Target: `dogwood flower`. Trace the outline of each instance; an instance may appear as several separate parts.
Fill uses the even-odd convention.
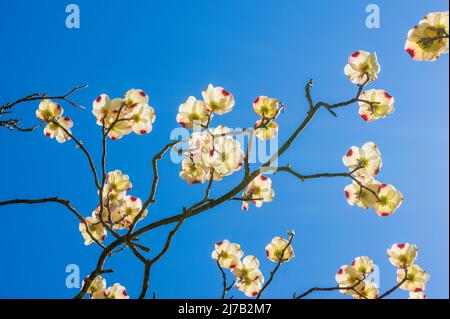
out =
[[[278,99],[274,98],[270,98],[266,96],[260,96],[254,100],[253,104],[253,108],[255,112],[259,115],[264,118],[273,118],[276,114],[278,109],[279,101]]]
[[[97,125],[104,126],[107,128],[114,122],[117,117],[119,109],[120,109],[124,102],[121,98],[116,98],[111,100],[109,96],[105,94],[100,94],[93,102],[93,107],[92,114],[96,117],[96,121]]]
[[[214,176],[214,180],[218,180],[225,176],[229,175],[241,169],[244,159],[244,153],[239,142],[228,136],[215,139],[213,148],[205,155],[209,158],[209,162],[214,171],[218,175]],[[207,176],[208,179],[211,176]]]
[[[155,113],[153,108],[147,105],[138,105],[135,112],[132,115],[130,120],[131,122],[131,128],[133,132],[139,135],[147,134],[152,131],[152,125],[155,120]]]
[[[180,177],[184,179],[190,184],[197,183],[202,183],[212,177],[215,180],[220,180],[225,176],[229,175],[241,169],[245,156],[240,144],[236,139],[232,137],[232,132],[229,128],[222,126],[217,127],[200,132],[193,132],[189,140],[189,149],[186,156],[182,162],[182,167],[180,171]]]
[[[379,188],[378,197],[378,201],[374,204],[374,208],[376,212],[379,216],[389,216],[393,214],[401,205],[403,200],[403,196],[401,192],[396,189],[393,185],[387,184],[382,184]]]
[[[255,256],[251,255],[247,255],[238,266],[233,268],[232,271],[233,275],[238,278],[245,278],[252,275],[254,272],[258,273],[260,264],[258,259]]]
[[[370,89],[362,93],[359,98],[360,101],[358,103],[360,107],[359,110],[359,114],[364,121],[369,122],[383,118],[384,118],[394,112],[394,98],[390,94],[383,90]]]
[[[119,170],[115,170],[108,173],[107,176],[107,182],[104,188],[104,196],[108,198],[112,204],[116,204],[115,202],[121,199],[125,196],[126,192],[132,188],[132,184],[129,180],[129,176],[123,173]]]
[[[96,276],[91,283],[87,291],[87,292],[90,296],[91,299],[105,299],[106,297],[106,291],[105,293],[106,287],[106,280],[101,276]],[[85,283],[83,280],[83,287]]]
[[[264,278],[261,272],[254,272],[249,275],[244,278],[245,277],[238,278],[236,281],[236,287],[248,297],[254,297],[258,295],[262,288],[264,282]]]
[[[347,199],[348,205],[352,206],[356,205],[362,208],[367,209],[373,206],[378,201],[377,196],[381,184],[373,178],[365,178],[359,181],[364,187],[355,181],[345,187],[344,190]]]
[[[362,50],[358,50],[349,57],[348,62],[344,69],[345,73],[352,83],[361,85],[367,82],[376,80],[380,71],[380,67],[377,61],[376,53],[371,53]]]
[[[350,265],[344,265],[339,268],[339,269],[335,277],[335,279],[338,283],[339,287],[344,288],[352,287],[357,284],[363,281],[364,277],[354,266]],[[354,293],[350,290],[346,289],[341,289],[340,292],[344,294],[352,294]]]
[[[417,246],[409,243],[401,243],[399,244],[393,244],[387,251],[388,256],[391,264],[398,268],[402,268],[407,267],[413,264],[417,256],[419,250]]]
[[[377,299],[378,297],[378,288],[374,282],[369,280],[365,280],[367,281],[363,281],[354,288],[356,292],[355,292],[351,295],[356,299]]]
[[[114,285],[106,289],[106,291],[105,291],[107,299],[129,299],[129,297],[126,291],[126,288],[117,283],[114,284]]]
[[[105,94],[101,94],[93,103],[93,113],[96,118],[96,124],[103,126],[111,139],[116,140],[133,132],[139,135],[150,133],[152,129],[152,125],[156,118],[154,109],[148,103],[148,97],[143,90],[137,89],[130,89],[125,95],[125,99],[117,98],[111,100],[109,96]]]
[[[405,50],[411,57],[414,61],[435,61],[442,54],[448,53],[449,45],[449,13],[448,12],[434,12],[430,13],[413,28],[409,31],[405,45]]]
[[[143,90],[139,89],[131,89],[125,93],[124,103],[129,107],[133,107],[136,105],[147,106],[149,102],[149,98],[148,96]]]
[[[209,84],[207,89],[202,91],[202,95],[205,103],[208,110],[219,115],[221,115],[231,111],[235,104],[233,95],[221,87],[215,87],[211,84]]]
[[[179,111],[176,118],[177,122],[181,124],[185,128],[191,129],[195,127],[198,128],[204,127],[208,124],[211,115],[209,113],[204,102],[200,100],[198,100],[194,97],[190,96],[186,101],[179,106]]]
[[[49,99],[42,99],[36,111],[36,116],[41,120],[45,122],[49,122],[55,118],[59,118],[63,114],[63,110],[61,106],[57,103]]]
[[[254,203],[256,207],[261,207],[264,202],[271,202],[275,196],[275,192],[271,189],[272,183],[271,179],[266,177],[262,175],[259,175],[252,180],[245,190],[242,195],[246,200],[243,201],[242,209],[247,211],[249,207],[249,202]]]
[[[367,142],[360,148],[352,146],[343,158],[344,165],[348,167],[350,171],[356,170],[355,175],[362,177],[372,177],[378,174],[382,164],[381,154],[376,144],[372,142]]]
[[[268,140],[273,138],[278,134],[279,126],[276,122],[272,120],[267,124],[262,125],[263,121],[262,119],[256,122],[254,126],[255,130],[255,136],[260,139],[263,140]]]
[[[87,225],[86,229],[86,226],[84,222],[80,222],[79,227],[79,229],[84,239],[84,244],[87,245],[94,243],[94,241],[91,236],[92,235],[99,243],[103,242],[107,235],[107,233],[101,222],[91,217],[86,217],[85,220]],[[89,233],[88,233],[87,228],[89,231]]]
[[[364,276],[371,274],[374,270],[373,266],[373,262],[369,257],[365,256],[359,256],[361,257],[356,257],[352,263],[352,265],[356,270],[359,273]]]
[[[414,264],[406,268],[407,278],[405,282],[400,286],[401,289],[410,291],[411,292],[421,292],[425,290],[426,286],[426,282],[429,280],[430,276],[427,272],[422,269],[417,265]],[[397,282],[399,283],[403,281],[405,277],[405,269],[397,269]]]
[[[179,174],[182,179],[186,180],[190,184],[200,184],[204,183],[207,178],[209,174],[209,170],[207,167],[200,163],[195,162],[192,157],[186,156],[182,162],[182,167]]]
[[[120,209],[120,213],[122,221],[121,222],[123,226],[123,227],[128,228],[133,222],[142,208],[142,200],[139,198],[134,197],[129,195],[127,195],[122,202]],[[139,221],[140,220],[144,219],[147,215],[148,213],[147,208],[140,217]]]
[[[292,247],[289,243],[289,241],[281,237],[278,236],[273,238],[271,242],[265,248],[268,259],[274,262],[278,262],[282,257],[282,262],[287,262],[296,256],[295,255]]]
[[[44,135],[53,139],[54,137],[59,143],[63,143],[70,139],[71,130],[69,130],[73,127],[73,123],[71,119],[67,117],[59,117],[59,118],[48,123],[44,129]]]
[[[423,292],[409,292],[409,298],[407,299],[426,299],[426,294]]]
[[[264,277],[259,269],[259,261],[255,256],[249,255],[244,258],[241,263],[238,267],[232,269],[233,275],[237,278],[236,283],[236,287],[241,291],[248,297],[256,296],[261,289],[264,281]]]
[[[215,244],[215,249],[212,253],[212,258],[218,261],[220,266],[224,268],[231,269],[235,269],[236,267],[240,267],[241,263],[241,259],[245,253],[241,249],[239,244],[233,243],[228,240],[224,240]]]

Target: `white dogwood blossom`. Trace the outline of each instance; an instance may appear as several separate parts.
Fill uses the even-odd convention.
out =
[[[42,99],[36,111],[36,117],[45,122],[48,122],[55,118],[59,118],[63,114],[63,110],[61,106],[57,103],[49,99]]]
[[[130,298],[128,294],[127,293],[126,288],[122,286],[118,283],[115,283],[114,285],[106,289],[105,293],[107,299],[128,299]]]
[[[179,173],[180,177],[190,184],[203,184],[208,177],[209,171],[207,167],[200,163],[195,162],[192,157],[186,156],[182,162],[182,166]]]
[[[273,138],[278,134],[279,126],[274,120],[273,122],[273,120],[266,124],[264,120],[263,121],[262,119],[257,121],[254,125],[255,131],[255,136],[260,139],[263,140],[269,140]]]
[[[354,293],[352,290],[352,297],[356,299],[377,299],[378,297],[378,288],[374,282],[369,280],[364,280],[366,281],[363,281],[354,288],[355,289]]]
[[[406,268],[407,278],[400,287],[401,289],[410,291],[411,292],[421,292],[425,290],[427,281],[429,280],[430,276],[429,274],[417,265],[414,264]],[[397,271],[397,282],[399,283],[403,281],[405,277],[405,269],[399,268]]]
[[[409,298],[407,299],[425,299],[427,298],[425,293],[423,292],[411,292],[410,290],[409,294]]]
[[[49,99],[42,99],[36,111],[36,116],[41,120],[46,123],[47,123],[43,131],[44,135],[51,138],[51,139],[55,138],[59,143],[63,143],[70,139],[71,129],[73,126],[72,120],[68,117],[62,117],[64,110],[58,103],[54,102]]]
[[[253,108],[256,113],[260,116],[264,118],[273,118],[277,113],[279,102],[279,100],[275,98],[271,98],[266,96],[259,96],[254,100],[253,104]]]
[[[235,104],[233,95],[221,87],[215,87],[210,83],[207,88],[202,91],[202,95],[207,108],[209,111],[219,115],[222,115],[231,111]]]
[[[282,257],[282,262],[287,262],[296,256],[295,255],[292,247],[289,243],[289,241],[281,237],[277,236],[272,239],[272,240],[265,248],[268,259],[274,262],[278,262]]]
[[[339,268],[339,269],[335,277],[335,279],[340,287],[343,288],[347,288],[352,287],[360,283],[364,280],[364,275],[359,272],[354,266],[350,265],[344,265]],[[348,289],[340,289],[340,293],[352,295],[354,292]]]
[[[373,262],[369,257],[365,256],[359,256],[361,257],[356,257],[352,263],[352,265],[360,275],[366,276],[370,274],[374,271],[373,264]]]
[[[261,207],[264,202],[271,202],[275,196],[275,192],[272,189],[272,183],[271,179],[263,175],[259,175],[253,179],[249,184],[243,193],[242,196],[244,199],[242,206],[242,210],[247,211],[249,208],[249,202],[252,202],[257,207]]]
[[[404,49],[411,57],[414,61],[434,61],[439,58],[441,54],[448,53],[449,47],[449,14],[447,10],[446,12],[432,12],[427,15],[413,28],[408,33]]]
[[[413,264],[417,256],[419,250],[417,246],[409,243],[398,243],[392,245],[387,251],[388,256],[391,264],[398,268],[402,268],[407,267]]]
[[[189,142],[189,148],[185,157],[182,162],[182,166],[180,172],[180,177],[184,179],[190,184],[202,183],[211,178],[215,180],[220,180],[225,176],[227,176],[241,169],[243,164],[245,155],[240,144],[236,139],[232,137],[232,132],[229,128],[222,126],[199,132],[192,132]]]
[[[231,270],[233,274],[236,278],[236,287],[241,291],[248,297],[253,297],[257,295],[260,291],[264,282],[264,277],[259,269],[259,263],[258,259],[254,256],[249,255],[244,258],[239,266]]]
[[[96,118],[96,123],[104,128],[109,137],[114,140],[119,139],[133,132],[139,135],[147,134],[152,131],[152,125],[156,117],[154,110],[148,103],[149,98],[142,89],[131,89],[126,93],[124,98],[117,98],[111,99],[107,94],[101,94],[93,103],[93,113]]]
[[[96,276],[91,283],[87,291],[87,292],[90,296],[91,299],[106,299],[106,280],[101,276]],[[84,286],[85,282],[84,280],[82,284]]]
[[[125,93],[124,102],[128,107],[133,107],[137,105],[146,106],[149,102],[149,98],[147,94],[141,89],[131,89]]]
[[[380,152],[376,144],[372,142],[366,142],[361,148],[354,146],[352,146],[343,158],[343,162],[345,166],[347,166],[350,171],[356,170],[355,175],[357,176],[369,178],[377,175],[378,174],[382,164],[382,160]]]
[[[212,258],[218,261],[220,266],[224,268],[231,269],[235,269],[236,267],[240,267],[241,263],[241,259],[245,253],[241,249],[239,244],[232,243],[228,240],[224,240],[215,244],[215,249],[212,253]]]
[[[390,94],[383,90],[370,89],[362,93],[359,98],[360,101],[358,103],[360,107],[359,110],[359,114],[363,120],[367,122],[371,122],[379,119],[384,118],[394,112],[394,98]]]
[[[84,239],[84,244],[87,245],[94,243],[94,242],[93,238],[97,240],[99,243],[103,242],[107,235],[107,233],[104,227],[99,220],[96,219],[92,217],[86,217],[85,220],[87,225],[87,229],[84,222],[80,222],[79,227],[79,229]]]
[[[200,100],[197,100],[195,97],[191,96],[179,106],[179,111],[176,118],[177,122],[186,128],[190,129],[194,128],[199,129],[206,126],[210,119],[211,115],[209,111],[208,111],[204,102]]]
[[[396,189],[393,185],[387,184],[383,184],[379,186],[378,199],[376,203],[374,203],[374,208],[376,212],[379,216],[390,216],[399,208],[403,201],[403,196],[401,192]]]
[[[119,170],[115,170],[108,173],[107,176],[106,183],[104,187],[104,198],[112,204],[117,206],[117,201],[123,199],[125,196],[126,192],[132,188],[132,184],[129,180],[129,176],[123,173]]]
[[[352,206],[356,205],[362,208],[367,209],[374,206],[377,201],[377,195],[379,191],[381,183],[372,178],[365,178],[358,181],[360,182],[352,181],[352,184],[347,185],[344,189],[344,192],[347,199],[348,204]]]
[[[54,137],[59,143],[63,143],[70,139],[71,129],[73,127],[73,123],[71,119],[67,117],[60,117],[58,118],[53,120],[46,125],[44,129],[44,135],[53,139]]]
[[[377,61],[376,53],[371,53],[363,50],[359,50],[354,53],[348,58],[348,64],[344,67],[344,72],[351,81],[352,83],[361,85],[367,82],[376,80],[380,71],[380,66]]]

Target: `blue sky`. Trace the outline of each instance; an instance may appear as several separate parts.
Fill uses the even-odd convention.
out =
[[[131,177],[134,196],[145,197],[149,189],[151,157],[168,141],[171,130],[177,127],[175,118],[179,104],[191,94],[201,98],[201,92],[210,82],[224,87],[235,95],[236,105],[233,112],[214,120],[214,125],[223,124],[233,127],[251,126],[256,119],[250,103],[259,95],[276,96],[285,103],[288,112],[279,119],[281,141],[285,140],[301,121],[307,109],[303,88],[310,78],[315,78],[314,99],[334,102],[353,97],[356,89],[342,73],[348,56],[358,49],[377,52],[382,69],[378,80],[369,86],[386,90],[396,98],[396,111],[391,117],[367,125],[358,117],[356,104],[339,110],[337,119],[322,111],[280,161],[306,173],[346,171],[340,159],[350,146],[374,140],[379,146],[384,162],[378,179],[396,185],[406,197],[402,206],[392,217],[380,218],[374,212],[348,206],[342,191],[348,181],[344,179],[314,180],[302,183],[291,176],[277,174],[273,180],[276,197],[273,202],[243,214],[238,203],[230,202],[186,222],[175,238],[169,253],[153,268],[150,291],[162,298],[212,298],[220,296],[220,275],[210,256],[214,243],[225,238],[240,243],[245,252],[259,257],[266,277],[274,265],[265,258],[264,247],[273,237],[293,228],[297,234],[294,246],[297,258],[283,266],[265,297],[285,298],[314,286],[332,286],[337,268],[361,255],[370,256],[381,269],[381,291],[395,284],[395,270],[386,257],[386,249],[396,242],[411,242],[421,247],[417,263],[432,275],[426,292],[430,298],[449,298],[448,135],[448,54],[434,63],[414,63],[403,50],[406,32],[428,12],[449,10],[447,1],[376,1],[381,11],[381,29],[367,29],[365,8],[369,1],[230,1],[220,3],[211,1],[76,1],[81,10],[81,29],[73,30],[65,28],[65,1],[29,1],[0,2],[1,81],[0,102],[12,101],[33,92],[64,93],[77,84],[90,84],[73,97],[89,110],[75,110],[69,104],[63,107],[75,123],[73,131],[84,143],[98,163],[100,156],[100,131],[90,111],[92,100],[101,92],[117,98],[133,87],[147,91],[157,115],[153,133],[142,137],[132,135],[110,144],[108,170],[120,169]],[[100,251],[98,247],[83,245],[76,218],[61,206],[45,205],[0,207],[4,227],[0,233],[2,283],[0,287],[0,298],[68,298],[78,291],[65,286],[67,264],[78,264],[83,277],[93,269]],[[70,143],[61,145],[43,136],[41,129],[25,135],[0,129],[2,179],[0,200],[57,196],[68,199],[87,217],[96,206],[96,194],[87,164],[80,151]],[[204,186],[189,186],[178,177],[179,166],[167,159],[159,164],[162,178],[157,200],[145,222],[178,213],[181,208],[201,198]],[[109,284],[119,282],[126,286],[131,296],[137,296],[140,290],[142,265],[127,251],[109,260],[106,266],[116,271],[106,277]],[[34,113],[38,103],[31,103],[17,107],[17,113],[30,125],[37,123]],[[157,250],[168,229],[162,228],[140,239]],[[239,176],[233,176],[214,186],[213,195],[218,195],[230,188]],[[340,298],[339,293],[318,293],[313,297]],[[407,298],[406,291],[398,291],[392,297]],[[233,291],[234,297],[243,297],[239,291]]]

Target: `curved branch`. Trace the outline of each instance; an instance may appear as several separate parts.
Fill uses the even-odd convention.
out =
[[[85,225],[86,231],[93,241],[101,247],[104,248],[106,247],[96,239],[89,230],[87,223],[84,217],[71,205],[70,201],[58,198],[59,197],[50,197],[52,198],[30,199],[17,199],[5,201],[0,202],[0,206],[3,206],[15,204],[34,204],[47,203],[52,202],[60,204],[64,206],[76,215],[77,218]]]

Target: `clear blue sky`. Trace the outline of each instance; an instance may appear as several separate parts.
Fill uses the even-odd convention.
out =
[[[279,97],[287,105],[287,113],[279,119],[281,140],[286,139],[302,119],[306,110],[303,88],[308,79],[315,78],[314,98],[335,102],[354,96],[355,88],[342,72],[348,56],[357,49],[377,52],[382,69],[379,79],[370,87],[385,89],[396,97],[396,111],[391,117],[367,125],[358,117],[356,105],[340,110],[337,119],[322,111],[281,160],[281,164],[291,163],[304,173],[345,171],[341,158],[349,146],[374,141],[380,146],[384,163],[379,179],[397,186],[406,195],[402,207],[391,217],[379,218],[374,212],[348,206],[343,195],[346,179],[315,180],[303,183],[290,176],[279,174],[273,178],[276,195],[274,202],[244,214],[236,202],[228,203],[186,222],[174,239],[171,251],[153,268],[150,292],[156,291],[159,297],[220,297],[220,275],[210,257],[214,242],[227,238],[242,245],[245,252],[259,257],[266,277],[274,265],[265,258],[264,247],[273,237],[291,229],[296,229],[295,259],[283,267],[268,291],[266,297],[282,298],[314,286],[334,286],[334,276],[339,266],[362,254],[372,257],[381,269],[381,289],[385,290],[395,283],[395,269],[387,262],[386,249],[396,242],[412,242],[421,248],[417,262],[432,275],[427,290],[429,297],[449,298],[448,144],[448,54],[434,63],[413,62],[403,50],[406,32],[428,12],[449,10],[447,1],[376,1],[381,10],[381,29],[365,28],[365,7],[371,1],[163,1],[76,1],[81,10],[81,29],[71,31],[65,27],[67,1],[28,1],[0,2],[0,42],[1,102],[10,101],[33,92],[63,93],[78,84],[88,83],[89,87],[75,96],[76,100],[90,108],[92,100],[101,92],[116,97],[133,87],[146,90],[157,113],[154,132],[143,137],[131,135],[110,145],[108,170],[119,169],[131,176],[134,196],[144,197],[149,189],[151,156],[168,141],[170,131],[177,126],[175,118],[179,104],[190,95],[199,96],[209,82],[223,86],[235,95],[235,111],[217,119],[231,127],[249,127],[256,120],[250,103],[258,94]],[[93,269],[100,251],[96,246],[84,247],[78,228],[78,220],[61,206],[45,205],[0,207],[3,226],[0,235],[2,283],[0,287],[0,297],[63,298],[73,296],[78,290],[65,287],[65,265],[78,263],[84,276]],[[2,178],[0,200],[22,197],[33,198],[55,196],[68,199],[87,217],[95,207],[97,197],[85,159],[72,143],[61,145],[43,136],[41,130],[27,134],[11,133],[0,129]],[[167,160],[160,163],[162,179],[156,205],[152,207],[148,221],[178,213],[182,206],[195,202],[203,195],[203,186],[189,186],[177,176],[179,167]],[[119,282],[127,287],[130,295],[136,297],[140,290],[142,265],[127,252],[111,258],[106,267],[116,271],[107,277],[108,284]],[[76,122],[73,131],[85,144],[98,162],[100,154],[100,131],[90,110],[76,110],[65,104],[66,113]],[[19,106],[17,112],[31,125],[38,122],[34,115],[38,102]],[[168,229],[161,229],[141,239],[155,250]],[[213,187],[213,194],[221,194],[238,179],[236,175]],[[338,293],[318,294],[313,297],[341,297]],[[408,293],[401,291],[392,296],[406,298]],[[235,297],[244,296],[234,290]]]

